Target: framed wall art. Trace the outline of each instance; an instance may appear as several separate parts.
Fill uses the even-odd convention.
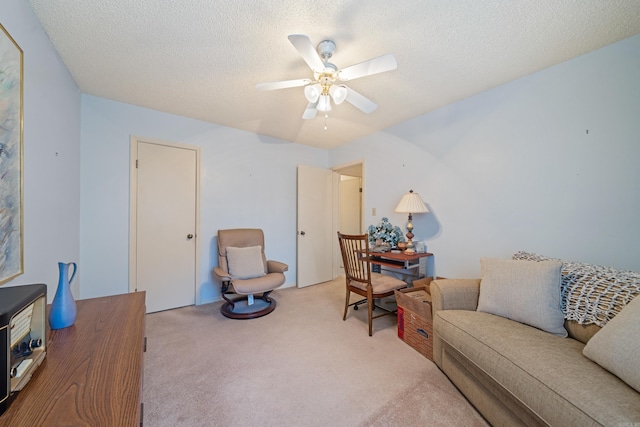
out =
[[[0,284],[7,282],[24,272],[23,248],[23,51],[0,23]]]

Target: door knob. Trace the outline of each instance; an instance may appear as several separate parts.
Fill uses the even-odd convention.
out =
[[[188,234],[187,237],[187,239],[192,239],[194,237],[193,234]]]
[[[305,231],[301,231],[300,234],[300,235],[304,236],[306,234]]]

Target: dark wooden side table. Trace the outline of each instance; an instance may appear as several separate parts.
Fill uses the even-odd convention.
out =
[[[23,390],[19,392],[7,410],[0,418],[0,426],[138,426],[142,424],[142,393],[145,316],[145,292],[132,293],[77,301],[77,319],[71,327],[49,331],[45,359]]]

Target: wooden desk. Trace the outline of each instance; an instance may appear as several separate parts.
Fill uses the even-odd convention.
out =
[[[77,301],[77,319],[71,327],[50,331],[46,345],[46,357],[29,382],[18,394],[7,410],[0,418],[0,426],[136,426],[142,423],[142,395],[145,307],[145,291],[127,294]]]
[[[381,253],[369,252],[370,263],[374,266],[371,268],[375,270],[375,265],[390,272],[402,274],[405,280],[411,281],[426,276],[426,264],[422,275],[420,272],[420,263],[424,261],[423,259],[434,255],[431,253],[410,253],[402,252],[398,253],[388,252]]]

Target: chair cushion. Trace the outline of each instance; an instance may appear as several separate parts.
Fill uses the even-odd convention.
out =
[[[247,279],[261,277],[266,274],[262,250],[262,246],[250,246],[248,247],[227,247],[226,250],[227,254],[228,272],[235,279]]]
[[[640,339],[640,297],[636,297],[622,310],[589,340],[583,351],[584,355],[620,378],[640,393]]]
[[[497,315],[527,324],[562,337],[567,337],[568,333],[564,328],[564,317],[560,306],[561,292],[561,275],[562,261],[528,261],[481,258],[481,265],[482,275],[477,310]]]
[[[378,273],[371,273],[371,277],[372,289],[374,294],[384,293],[403,288],[407,286],[406,282],[391,276]],[[366,284],[359,282],[351,281],[351,286],[353,286],[366,291]]]
[[[245,295],[261,293],[274,290],[285,283],[285,275],[281,273],[270,273],[262,277],[242,280],[243,279],[233,280],[233,289],[238,294]]]

